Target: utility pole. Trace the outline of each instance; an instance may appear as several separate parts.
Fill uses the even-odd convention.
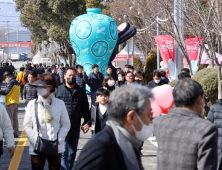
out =
[[[19,42],[19,25],[17,25],[17,42]],[[17,54],[19,54],[19,48],[17,43]]]
[[[134,66],[134,37],[132,37],[132,66]]]
[[[183,0],[174,0],[174,21],[175,23],[174,30],[176,38],[179,39],[183,38],[183,33],[182,29],[183,25],[183,10],[182,8],[183,4]],[[176,40],[174,38],[175,54],[174,53],[175,61],[175,79],[177,79],[179,73],[183,67],[183,55],[180,50],[180,49]]]
[[[127,46],[128,44],[127,51],[127,66],[129,63],[129,40],[128,42]]]
[[[8,22],[10,21],[7,21],[7,42],[9,42],[9,27]],[[7,59],[8,61],[9,53],[9,47],[7,47]]]
[[[159,71],[160,67],[160,54],[159,49],[157,44],[157,68]],[[158,15],[156,20],[157,22],[157,36],[159,36],[159,23],[158,19],[159,21]]]

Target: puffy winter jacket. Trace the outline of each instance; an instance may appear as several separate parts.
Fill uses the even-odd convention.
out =
[[[100,88],[102,87],[102,83],[104,78],[103,74],[99,72],[98,75],[99,73],[99,80],[97,77],[95,73],[93,72],[89,74],[88,79],[88,85],[90,86],[90,90],[92,91],[96,91]]]
[[[86,85],[88,81],[88,76],[86,74],[86,72],[81,78],[78,73],[76,76],[76,82],[80,87],[81,88],[84,90],[86,89]]]
[[[63,143],[68,132],[70,128],[70,122],[66,108],[64,102],[59,99],[58,99],[53,96],[51,105],[50,109],[53,116],[53,120],[49,123],[45,123],[44,120],[44,108],[40,99],[39,98],[37,99],[38,107],[38,119],[39,125],[40,137],[47,140],[53,141],[57,139],[57,133],[58,135],[58,143],[59,141],[58,149],[58,153],[63,153],[65,150],[64,145]],[[29,154],[32,155],[36,155],[34,152],[34,147],[38,134],[36,118],[35,111],[35,105],[36,99],[34,99],[29,102],[27,106],[26,113],[24,119],[23,126],[26,134],[30,143],[29,150]]]
[[[87,97],[85,91],[82,89],[76,84],[75,85],[74,90],[73,92],[63,84],[64,85],[60,85],[56,90],[54,94],[55,96],[56,97],[64,101],[66,108],[68,112],[71,123],[71,129],[80,128],[81,120],[81,116],[85,117],[84,118],[83,126],[85,124],[90,124],[90,118],[89,105]]]
[[[217,103],[212,106],[211,107],[207,117],[207,119],[213,123],[218,129],[218,169],[222,158],[222,99],[219,100],[218,100],[215,102]]]
[[[4,90],[0,90],[0,94],[3,95],[5,95],[5,106],[7,106],[13,104],[18,104],[19,106],[19,100],[20,90],[20,86],[18,82],[19,81],[17,81],[13,78],[12,77],[7,85],[7,88]]]
[[[38,98],[37,93],[37,88],[33,86],[32,87],[29,83],[25,85],[23,91],[24,96],[25,100],[25,104],[27,108],[27,106],[28,102],[34,99]]]
[[[13,130],[12,126],[11,121],[5,108],[1,103],[0,106],[0,141],[4,140],[3,139],[3,133],[4,135],[4,139],[5,139],[7,143],[7,147],[10,148],[10,147],[14,147],[14,139]]]

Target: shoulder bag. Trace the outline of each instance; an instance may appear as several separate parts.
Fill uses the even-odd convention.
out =
[[[58,156],[58,133],[57,135],[57,139],[54,141],[47,140],[40,137],[39,134],[40,133],[39,129],[38,112],[38,105],[37,100],[36,98],[35,105],[35,109],[36,121],[37,125],[38,135],[34,148],[34,153],[38,154],[39,155],[43,154],[49,156],[55,157]]]

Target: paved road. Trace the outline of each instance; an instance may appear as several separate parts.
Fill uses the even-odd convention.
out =
[[[142,152],[144,156],[143,158],[142,156],[142,160],[144,168],[148,170],[156,170],[156,162],[157,162],[156,158],[157,150],[156,146],[155,146],[148,141],[145,141]],[[27,141],[23,151],[21,160],[19,166],[18,170],[31,170],[31,163],[30,156],[28,153],[29,146],[29,142]],[[4,145],[4,154],[3,154],[1,159],[0,160],[0,170],[7,170],[10,164],[11,159],[9,158],[8,153],[5,142]],[[20,102],[18,114],[19,123],[19,127],[20,135],[21,135],[23,127],[22,124],[23,124],[23,120],[25,113],[25,107],[24,100],[21,100]],[[84,134],[81,132],[78,146],[77,157],[78,159],[78,156],[86,142],[90,139],[91,135],[91,133]],[[14,140],[16,141],[15,145],[16,145],[18,150],[22,148],[24,143],[23,141],[17,142],[19,141],[19,137]],[[21,63],[16,63],[16,68],[17,68],[21,66]],[[25,134],[22,134],[22,139],[26,138],[25,137]],[[48,168],[46,163],[45,170],[49,169]]]

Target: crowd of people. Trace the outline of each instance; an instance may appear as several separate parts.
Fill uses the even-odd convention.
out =
[[[31,156],[31,164],[33,170],[43,170],[46,159],[49,164],[49,169],[58,170],[70,170],[73,168],[80,136],[80,130],[86,133],[91,129],[92,137],[86,144],[82,150],[75,165],[75,170],[90,169],[97,169],[102,170],[106,169],[139,170],[143,169],[141,159],[143,142],[155,134],[158,145],[157,160],[157,170],[166,170],[179,169],[184,170],[197,169],[206,170],[210,169],[214,170],[221,168],[221,156],[217,144],[222,141],[218,136],[217,126],[213,125],[220,109],[218,105],[213,107],[209,114],[209,121],[202,118],[205,104],[203,89],[200,84],[192,79],[187,68],[182,69],[175,86],[173,92],[174,105],[167,115],[153,119],[152,115],[151,100],[154,96],[151,90],[158,86],[168,84],[169,80],[165,71],[155,70],[153,73],[153,80],[149,82],[145,82],[145,73],[134,69],[132,65],[125,65],[124,70],[117,68],[115,72],[111,67],[107,67],[105,76],[100,72],[97,64],[92,65],[93,72],[88,75],[84,72],[83,66],[79,65],[72,67],[63,64],[46,67],[41,64],[37,65],[33,64],[28,64],[21,67],[16,78],[11,71],[3,71],[2,79],[7,83],[6,89],[0,90],[0,94],[5,96],[5,102],[6,110],[2,107],[3,112],[0,112],[0,122],[9,122],[11,119],[11,124],[6,123],[0,124],[0,141],[1,143],[2,133],[6,133],[5,138],[7,142],[7,146],[12,157],[14,152],[13,137],[19,137],[18,124],[18,113],[19,97],[25,100],[26,111],[23,124],[24,129],[30,143],[29,152]],[[86,85],[90,87],[91,101],[90,105],[87,95]]]

